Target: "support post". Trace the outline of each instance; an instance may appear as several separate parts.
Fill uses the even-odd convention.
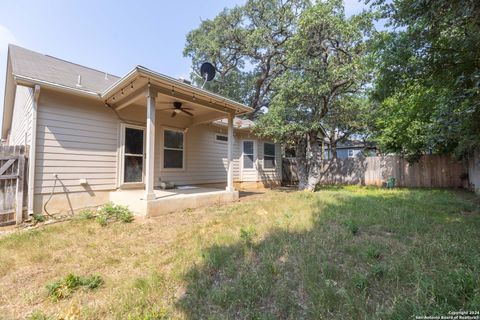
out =
[[[37,118],[38,108],[38,103],[40,92],[40,86],[35,84],[33,95],[32,112],[31,135],[28,164],[28,174],[27,209],[28,215],[34,215],[34,185],[35,181],[36,149]]]
[[[146,133],[146,157],[145,161],[146,165],[145,170],[145,179],[146,199],[151,200],[155,199],[154,186],[154,157],[155,135],[155,109],[156,91],[152,90],[149,85],[147,92],[147,110]]]
[[[16,186],[16,207],[15,205],[16,213],[16,223],[17,225],[23,222],[23,203],[24,181],[24,175],[25,159],[24,148],[18,148],[18,164]]]
[[[227,176],[227,185],[226,190],[232,192],[234,191],[233,180],[233,157],[234,135],[234,129],[233,122],[234,118],[233,114],[229,114],[228,119],[228,149],[227,154],[228,160],[227,158],[228,163]]]

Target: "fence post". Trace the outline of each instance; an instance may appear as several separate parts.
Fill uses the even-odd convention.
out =
[[[18,224],[22,223],[23,219],[23,202],[24,196],[23,198],[24,180],[25,158],[24,151],[22,147],[19,151],[18,160],[17,182],[16,189],[16,224]]]

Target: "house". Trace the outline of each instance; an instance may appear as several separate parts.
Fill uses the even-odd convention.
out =
[[[251,112],[250,107],[140,66],[136,67],[125,76],[120,77],[19,47],[10,44],[8,52],[6,83],[1,136],[10,145],[25,145],[29,147],[28,172],[28,214],[38,213],[46,210],[51,213],[70,211],[101,205],[109,201],[127,205],[137,213],[152,215],[213,203],[222,203],[238,199],[238,189],[269,186],[279,184],[281,179],[281,146],[259,138],[252,132],[253,122],[238,118]],[[172,186],[176,189],[160,190],[160,186]]]
[[[336,148],[337,154],[337,158],[340,159],[354,158],[363,155],[376,155],[376,148],[373,143],[355,140],[349,140],[337,143]],[[324,159],[328,160],[332,158],[332,153],[329,142],[327,140],[324,144]]]

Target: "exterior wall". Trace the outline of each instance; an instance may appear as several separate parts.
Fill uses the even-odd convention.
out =
[[[12,119],[12,124],[10,132],[8,144],[11,145],[31,145],[32,125],[32,117],[33,95],[33,89],[27,87],[21,86],[17,86],[16,89]]]
[[[37,131],[36,161],[34,195],[34,210],[38,212],[43,211],[43,205],[51,195],[55,180],[54,174],[58,175],[55,192],[47,207],[50,212],[69,211],[71,206],[74,211],[85,207],[99,205],[108,201],[108,192],[119,188],[120,148],[120,119],[99,101],[51,91],[43,88],[39,97]],[[215,141],[215,133],[226,134],[227,129],[210,124],[194,126],[187,130],[185,144],[185,168],[181,170],[162,169],[163,157],[163,132],[164,128],[182,129],[187,126],[189,120],[184,117],[171,118],[169,113],[157,112],[156,117],[155,170],[155,185],[159,184],[160,179],[181,184],[192,184],[225,183],[227,178],[227,144]],[[240,158],[241,158],[241,139],[248,138],[254,139],[257,152],[256,164],[260,169],[263,151],[263,144],[247,133],[236,132],[234,144],[234,181],[242,181]],[[281,155],[280,146],[276,146],[277,170],[256,172],[250,177],[246,175],[242,178],[255,182],[263,178],[269,180],[276,179],[281,180]],[[146,121],[146,108],[132,106],[119,111],[120,117],[136,122],[140,125]],[[80,179],[87,179],[88,184],[80,185]]]
[[[353,150],[353,157],[355,157],[359,156],[362,152],[363,148],[349,148],[345,149],[337,149],[337,158],[340,159],[345,159],[349,158],[348,155],[349,150]],[[326,160],[331,159],[331,155],[328,149],[327,148],[324,152],[324,159]]]
[[[116,188],[117,164],[118,129],[118,121],[111,110],[109,110],[101,103],[93,100],[83,99],[75,96],[56,93],[43,89],[39,98],[37,120],[37,138],[34,195],[34,210],[38,212],[43,211],[43,205],[53,190],[55,179],[54,174],[58,175],[59,181],[57,181],[55,192],[47,208],[50,212],[70,211],[69,201],[73,209],[91,206],[108,201],[108,191]],[[82,186],[79,180],[86,177],[88,184]],[[65,192],[68,191],[68,199]]]
[[[269,184],[276,181],[281,181],[282,177],[282,161],[281,148],[280,144],[275,144],[275,168],[264,168],[263,163],[264,142],[269,142],[267,141],[261,140],[257,141],[258,146],[257,151],[258,149],[258,166],[257,164],[259,179],[256,180],[266,182]]]

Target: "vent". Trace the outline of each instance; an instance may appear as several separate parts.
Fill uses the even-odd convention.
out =
[[[78,87],[82,87],[82,83],[81,82],[82,80],[81,75],[78,75],[77,79],[77,83],[76,86]]]

